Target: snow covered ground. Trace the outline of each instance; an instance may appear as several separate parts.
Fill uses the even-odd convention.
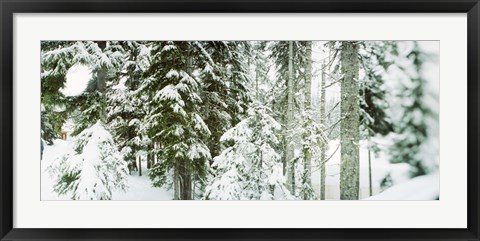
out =
[[[372,185],[373,195],[381,193],[380,184],[383,178],[389,173],[391,174],[392,178],[397,184],[402,183],[408,180],[409,165],[404,163],[402,164],[391,164],[388,159],[385,153],[379,153],[378,156],[371,152]],[[331,159],[326,164],[326,171],[327,175],[326,180],[326,200],[338,200],[340,196],[340,189],[339,185],[340,181],[340,155],[341,149],[339,146],[339,140],[333,140],[329,142],[327,158],[331,156],[334,153]],[[360,146],[360,199],[369,197],[369,186],[368,163],[368,156],[367,141],[361,141]],[[312,181],[314,189],[317,193],[319,192],[320,180],[320,172],[318,168],[314,168],[312,172]]]
[[[438,174],[433,174],[408,180],[408,164],[393,164],[389,163],[387,157],[381,153],[377,156],[371,153],[372,173],[372,183],[374,196],[369,198],[368,161],[368,152],[366,148],[366,142],[361,142],[360,157],[360,199],[369,200],[414,200],[433,199],[438,197],[439,185],[439,178]],[[159,188],[153,187],[147,175],[146,162],[142,162],[142,176],[135,172],[128,176],[128,187],[127,192],[117,191],[112,194],[112,200],[173,200],[173,192],[164,188]],[[49,175],[48,168],[56,158],[68,152],[70,143],[69,141],[59,140],[55,140],[54,145],[46,145],[41,163],[41,200],[70,200],[70,197],[65,195],[59,195],[53,191],[54,177]],[[326,181],[326,200],[338,200],[340,193],[339,187],[340,155],[339,140],[334,140],[329,143],[329,152],[327,158],[336,150],[332,157],[327,163],[326,170],[327,174]],[[381,193],[380,183],[387,173],[391,174],[393,179],[397,184]],[[318,168],[313,167],[312,180],[315,191],[319,193],[320,173]]]
[[[142,162],[142,176],[138,176],[138,172],[134,172],[128,176],[128,187],[127,192],[117,191],[112,194],[112,200],[141,200],[145,201],[150,200],[173,200],[173,192],[167,190],[163,188],[159,188],[153,187],[147,175],[148,171],[146,168],[146,162]],[[58,157],[61,156],[68,151],[70,142],[62,140],[55,140],[53,145],[46,145],[41,163],[41,200],[70,200],[70,197],[65,195],[59,195],[53,190],[54,182],[55,182],[54,177],[49,175],[48,168],[53,161]]]
[[[430,174],[413,178],[403,183],[393,186],[379,194],[365,199],[366,200],[434,200],[439,198],[439,176],[438,172]]]

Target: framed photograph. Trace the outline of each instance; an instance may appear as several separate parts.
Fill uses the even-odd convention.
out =
[[[1,39],[1,171],[0,186],[1,240],[213,240],[394,240],[479,240],[478,92],[479,70],[479,0],[386,1],[350,0],[334,2],[319,0],[296,2],[287,0],[245,1],[86,1],[0,1],[2,22]]]

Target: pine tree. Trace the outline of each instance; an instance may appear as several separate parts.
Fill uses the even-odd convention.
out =
[[[63,124],[69,115],[68,111],[69,103],[67,98],[60,90],[64,88],[66,79],[65,77],[71,67],[78,63],[85,63],[89,59],[83,57],[79,53],[83,46],[75,42],[61,41],[41,41],[41,101],[42,105],[41,124],[41,137],[45,140],[47,144],[53,144],[53,140],[58,138]]]
[[[137,166],[136,161],[137,153],[141,150],[146,150],[149,146],[149,139],[142,130],[142,120],[145,113],[142,96],[137,91],[142,81],[142,74],[149,67],[148,54],[148,48],[144,42],[132,41],[126,41],[121,43],[123,47],[126,57],[121,73],[107,85],[107,121],[121,153],[124,158],[128,163],[129,171],[137,170],[142,171]]]
[[[125,183],[123,169],[124,165],[123,161],[119,156],[112,138],[102,123],[104,112],[98,110],[104,110],[105,100],[101,93],[96,92],[92,95],[83,94],[76,96],[65,97],[59,90],[64,87],[66,74],[72,66],[80,64],[88,66],[95,70],[101,69],[106,71],[114,68],[116,62],[121,61],[122,57],[113,44],[107,47],[105,42],[102,50],[99,44],[91,41],[78,41],[76,42],[47,42],[42,44],[43,51],[42,58],[42,103],[50,107],[63,109],[63,118],[59,119],[56,124],[61,127],[65,119],[73,115],[77,121],[77,128],[74,135],[80,133],[75,139],[75,150],[61,158],[59,166],[52,167],[59,176],[55,188],[58,193],[71,193],[73,199],[87,199],[91,200],[102,199],[110,199],[112,191],[118,189],[125,190]],[[101,78],[105,82],[105,77],[98,70],[94,75],[97,81]],[[105,86],[96,85],[103,91]],[[107,51],[103,52],[106,47]]]
[[[302,127],[296,130],[297,135],[302,137],[302,143],[300,155],[295,159],[296,169],[295,168],[298,187],[298,196],[304,200],[317,199],[311,182],[311,166],[305,166],[315,164],[315,166],[322,166],[321,160],[322,151],[322,147],[328,144],[326,136],[321,125],[314,120],[311,112],[303,112]],[[306,160],[310,159],[310,163]]]
[[[104,124],[107,120],[107,113],[106,109],[108,98],[107,93],[112,93],[105,89],[107,85],[112,86],[108,83],[110,82],[118,77],[118,74],[124,62],[124,51],[118,42],[110,41],[112,42],[100,41],[89,41],[82,43],[85,53],[84,53],[88,58],[88,62],[85,63],[92,69],[92,78],[90,79],[84,92],[78,96],[69,97],[69,103],[74,103],[72,117],[75,123],[75,129],[71,135],[76,135],[85,129],[91,126],[101,119]]]
[[[427,91],[427,81],[423,75],[423,64],[427,57],[422,51],[417,42],[413,42],[411,50],[406,57],[408,60],[409,65],[398,65],[408,77],[403,79],[401,91],[403,114],[399,120],[395,122],[395,126],[394,145],[390,148],[391,160],[392,163],[408,163],[411,167],[410,176],[414,177],[427,174],[437,169],[436,149],[431,147],[437,146],[438,136],[438,113],[433,105],[428,107],[426,103],[438,103],[438,97]],[[432,149],[435,151],[429,150],[425,149]]]
[[[272,64],[270,59],[268,57],[268,52],[267,48],[269,43],[265,41],[254,41],[252,44],[251,64],[253,64],[254,70],[252,79],[254,79],[254,88],[255,98],[258,102],[262,103],[270,108],[274,107],[272,104],[275,98],[273,89],[275,89],[275,83],[272,83],[268,76]]]
[[[153,142],[161,143],[162,147],[159,151],[159,162],[154,165],[149,172],[149,176],[155,186],[161,186],[170,182],[175,190],[175,199],[192,199],[192,178],[201,181],[206,175],[208,168],[207,162],[211,158],[210,151],[206,145],[206,140],[211,134],[201,115],[200,83],[193,74],[194,49],[198,46],[196,42],[168,42],[153,43],[151,54],[152,62],[146,73],[144,82],[139,90],[145,95],[147,113],[144,118],[146,131]]]
[[[221,148],[220,138],[223,133],[234,125],[238,123],[240,117],[244,114],[245,106],[249,101],[250,97],[246,94],[247,90],[246,84],[250,82],[247,73],[246,61],[243,60],[248,57],[242,51],[248,48],[248,42],[207,41],[205,42],[197,42],[196,46],[197,52],[194,65],[200,69],[199,78],[201,83],[203,107],[202,115],[211,133],[210,137],[207,144],[212,156],[216,156],[220,154]]]
[[[61,195],[66,194],[71,195],[72,200],[108,200],[112,199],[112,191],[119,190],[125,191],[127,187],[126,179],[127,175],[127,164],[123,160],[117,149],[112,137],[100,121],[97,123],[81,132],[75,139],[73,143],[73,149],[56,161],[54,165],[50,168],[50,172],[57,177],[54,190]]]
[[[230,129],[222,136],[221,141],[229,145],[219,156],[215,157],[213,165],[215,168],[214,176],[206,189],[205,196],[206,199],[220,200],[284,200],[293,198],[284,185],[285,180],[282,174],[282,165],[280,161],[280,155],[276,150],[276,146],[280,144],[278,133],[281,127],[279,123],[272,118],[269,114],[270,110],[265,107],[255,103],[248,111],[248,116],[234,127]]]
[[[301,136],[294,136],[295,123],[303,120],[300,118],[302,109],[304,105],[303,96],[304,96],[302,86],[305,85],[304,81],[306,77],[305,67],[308,63],[306,56],[311,56],[307,54],[307,42],[293,41],[280,41],[271,43],[268,48],[271,52],[270,57],[274,60],[277,71],[277,83],[273,84],[276,85],[274,101],[272,106],[275,111],[274,115],[282,119],[282,124],[284,131],[282,143],[284,152],[282,156],[283,159],[284,173],[288,175],[290,189],[295,191],[295,166],[293,163],[295,157],[294,152],[295,145],[292,143],[301,143]]]
[[[76,64],[88,64],[90,60],[90,56],[84,53],[85,47],[82,42],[58,41],[41,41],[41,99],[48,112],[49,107],[56,105],[65,101],[65,96],[59,91],[65,87],[66,75],[70,68]]]
[[[57,138],[57,131],[55,131],[54,127],[45,110],[45,108],[43,104],[41,106],[41,138],[47,142],[47,144],[53,144],[53,140]]]
[[[360,54],[361,67],[365,73],[364,79],[360,80],[360,127],[361,139],[368,140],[368,149],[369,191],[372,196],[372,182],[371,153],[377,154],[381,151],[377,143],[372,141],[372,137],[379,136],[384,136],[393,131],[393,124],[391,118],[387,112],[390,107],[387,100],[385,83],[384,82],[384,76],[389,67],[393,64],[393,60],[392,56],[397,54],[397,47],[396,42],[374,41],[366,41],[361,43],[362,50]]]
[[[378,134],[381,135],[386,135],[394,130],[391,118],[387,113],[389,106],[386,96],[386,89],[383,76],[389,67],[389,66],[393,64],[393,59],[388,55],[396,55],[397,49],[395,42],[375,41],[366,41],[361,44],[362,50],[360,55],[361,67],[365,73],[364,79],[360,81],[360,120],[362,131],[362,136],[365,140]]]

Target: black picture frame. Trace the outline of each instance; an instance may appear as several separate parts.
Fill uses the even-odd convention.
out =
[[[1,106],[0,117],[1,121],[0,136],[0,213],[1,217],[0,234],[1,240],[479,240],[479,198],[480,194],[479,177],[479,131],[478,126],[480,109],[479,68],[479,25],[480,5],[478,0],[312,0],[147,0],[95,0],[0,0],[1,14],[1,61],[0,70],[1,74],[0,89]],[[14,124],[13,115],[13,13],[43,13],[80,13],[84,12],[111,13],[183,12],[188,13],[200,12],[205,13],[234,13],[270,13],[275,12],[314,13],[319,12],[326,13],[436,13],[440,12],[449,13],[468,13],[468,47],[468,195],[468,228],[464,229],[25,229],[13,228],[13,144],[13,128]]]

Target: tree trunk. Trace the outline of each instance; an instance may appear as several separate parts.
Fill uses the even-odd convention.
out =
[[[190,171],[184,160],[183,159],[180,163],[179,168],[179,181],[180,191],[179,195],[181,200],[191,200],[192,198],[192,180],[191,176]]]
[[[142,166],[141,162],[142,160],[141,156],[138,156],[138,166],[139,176],[142,176]]]
[[[177,173],[179,185],[179,191],[178,195],[180,200],[191,200],[192,195],[192,179],[190,170],[186,164],[187,160],[177,160],[178,164],[178,173]],[[193,71],[193,62],[191,50],[191,48],[187,43],[187,51],[185,52],[186,64],[185,68],[187,73],[191,75],[192,75]]]
[[[305,112],[312,121],[313,119],[311,104],[311,92],[312,70],[312,41],[307,41],[306,44],[306,62],[305,93],[304,99],[305,103]],[[306,149],[304,155],[305,157],[304,162],[304,183],[308,184],[311,188],[312,185],[311,180],[311,155],[310,150]],[[304,194],[304,199],[308,199],[307,193]],[[309,134],[310,133],[306,133],[306,135],[304,139],[308,138]]]
[[[325,110],[326,102],[326,88],[325,90],[326,85],[325,64],[322,64],[321,86],[320,105],[320,125],[322,129],[325,129],[326,121],[326,114]],[[325,169],[326,161],[326,154],[327,148],[328,143],[326,143],[321,145],[320,164],[320,198],[321,200],[325,200],[325,190],[326,186],[325,184],[326,176],[326,167]]]
[[[180,189],[181,189],[180,185],[181,181],[180,182],[179,167],[179,161],[177,160],[175,160],[174,167],[174,176],[173,180],[174,192],[174,200],[181,200],[180,193]]]
[[[257,59],[258,57],[256,56],[254,61],[255,65],[255,96],[258,102],[259,100],[260,102],[259,97],[259,79],[260,75],[259,64],[259,60]]]
[[[372,151],[368,150],[368,158],[369,174],[369,196],[372,196],[373,195],[372,186],[372,179],[371,162],[371,152]]]
[[[102,93],[103,102],[104,101],[106,101],[106,97],[104,96],[106,88],[106,84],[108,72],[107,68],[103,66],[99,66],[101,67],[95,71],[96,73],[96,77],[95,75],[96,80],[96,84],[95,89],[101,93]],[[107,105],[102,105],[102,110],[100,116],[100,120],[104,123],[108,122],[107,121],[107,116],[105,106]],[[95,42],[102,52],[105,49],[107,45],[107,41],[95,41]]]
[[[152,152],[150,149],[147,154],[147,169],[150,169],[152,166],[152,161],[153,157]]]
[[[106,83],[107,71],[105,67],[101,67],[101,68],[96,71],[98,71],[97,74],[96,78],[97,78],[96,84],[96,88],[99,92],[104,93],[106,85]],[[95,41],[95,42],[102,52],[105,49],[107,45],[107,41]]]
[[[290,189],[293,195],[295,195],[295,167],[293,159],[294,157],[294,147],[291,142],[291,132],[294,126],[293,119],[294,109],[293,96],[294,92],[293,61],[293,41],[289,41],[289,50],[288,73],[288,81],[287,85],[288,89],[288,93],[287,120],[286,147],[286,163],[290,166],[289,175],[289,179]]]
[[[358,51],[358,43],[354,42],[343,42],[341,52],[341,58],[343,78],[341,82],[341,119],[340,127],[341,159],[340,182],[340,199],[345,200],[359,200],[359,113],[358,92],[359,94],[358,79],[359,70]]]
[[[286,134],[286,131],[283,132],[285,132],[283,136],[282,137],[282,143],[281,141],[283,148],[284,146],[285,155],[282,156],[282,165],[283,169],[282,170],[282,174],[285,176],[287,173],[287,168],[288,164],[287,159],[287,155],[286,153],[288,149]],[[287,180],[287,187],[289,182]],[[285,120],[284,123],[286,123]]]

